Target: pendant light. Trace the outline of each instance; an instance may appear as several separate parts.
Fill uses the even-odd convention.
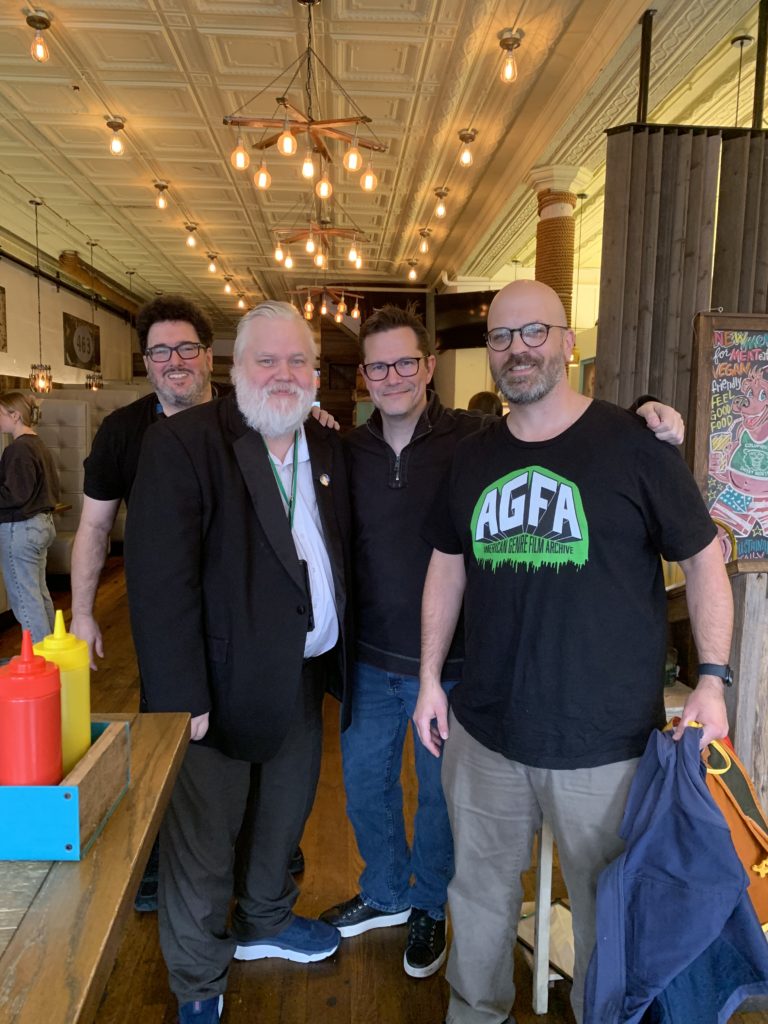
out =
[[[355,261],[355,268],[359,270],[360,269],[362,269],[363,263],[362,257],[358,254],[357,258]]]
[[[243,144],[242,138],[238,136],[237,144],[230,156],[231,166],[237,170],[246,170],[250,164],[250,157]]]
[[[327,299],[325,293],[323,293],[321,301],[320,312],[321,316],[326,316],[328,313]]]
[[[519,47],[524,36],[523,29],[504,28],[497,35],[500,47],[504,53],[504,57],[500,72],[500,80],[506,84],[512,84],[518,79],[518,70],[514,52]]]
[[[317,247],[313,237],[311,228],[305,243],[305,250],[307,254],[311,255],[315,252]]]
[[[347,313],[348,307],[344,297],[344,292],[342,292],[341,298],[337,306],[337,312],[343,315]]]
[[[337,323],[342,323],[343,319],[343,314],[338,311],[338,308],[336,312],[334,315],[334,321]]]
[[[44,63],[48,61],[50,55],[48,47],[42,32],[50,28],[51,22],[50,16],[43,10],[37,9],[26,15],[26,22],[31,28],[35,30],[35,35],[30,48],[30,54],[35,61],[39,63]]]
[[[473,163],[473,155],[470,147],[475,140],[477,133],[477,129],[465,129],[458,132],[460,140],[463,144],[459,157],[459,163],[462,167],[469,168]]]
[[[329,199],[333,194],[333,187],[326,170],[324,169],[322,176],[315,186],[315,192],[319,199]]]
[[[184,226],[188,232],[188,235],[186,239],[186,245],[190,248],[195,248],[197,244],[197,239],[195,233],[197,229],[197,224],[189,223]]]
[[[217,269],[217,258],[216,254],[212,253],[208,253],[208,261],[209,259],[208,269],[210,273],[216,273]]]
[[[311,151],[307,149],[302,165],[301,171],[302,177],[308,180],[312,180],[315,176],[316,170]]]
[[[254,175],[254,183],[259,190],[266,190],[270,187],[272,179],[270,174],[267,169],[265,161],[263,159],[258,169]]]
[[[226,276],[224,280],[225,280],[224,289],[225,294],[232,294],[232,286],[231,282],[232,278],[230,276]]]
[[[313,260],[315,266],[321,269],[325,266],[326,260],[326,255],[321,246],[314,255]]]
[[[422,228],[419,232],[420,239],[419,247],[418,247],[420,254],[425,255],[429,252],[429,240],[431,232],[430,228]]]
[[[283,263],[285,269],[288,270],[292,269],[294,265],[293,259],[290,253],[287,249]]]
[[[277,263],[282,263],[285,257],[285,253],[282,247],[281,243],[278,238],[276,242],[276,246],[274,252],[274,257]]]
[[[107,126],[114,132],[109,144],[109,150],[112,155],[118,157],[122,156],[125,150],[123,139],[120,133],[124,130],[125,124],[125,118],[117,115],[111,115],[105,118]]]
[[[356,299],[355,305],[351,311],[350,315],[354,319],[360,319],[361,315],[359,304],[359,300]]]
[[[347,258],[351,263],[356,263],[358,257],[358,253],[355,240],[353,238],[353,241],[348,252]]]
[[[246,309],[246,303],[243,294],[241,293],[238,298],[237,307],[240,309]]]
[[[295,137],[291,132],[288,126],[288,118],[286,117],[284,121],[283,130],[277,141],[277,147],[281,155],[288,157],[295,155],[298,147],[297,141]]]
[[[415,281],[418,275],[416,269],[417,261],[414,259],[408,259],[409,270],[407,275],[408,281]]]
[[[359,171],[362,165],[362,156],[357,146],[357,131],[356,129],[353,141],[349,149],[346,150],[342,161],[344,168],[348,171],[353,173]]]
[[[369,163],[364,173],[361,177],[360,182],[362,190],[368,192],[374,192],[378,183],[378,178],[374,173],[370,163]]]
[[[31,365],[29,379],[31,389],[38,393],[49,393],[52,388],[51,366],[42,362],[41,292],[40,287],[40,259],[39,240],[38,211],[43,202],[38,199],[30,199],[30,204],[34,207],[35,225],[36,274],[37,292],[38,334],[39,362]]]
[[[437,199],[437,202],[434,213],[436,218],[441,219],[445,218],[447,213],[447,208],[445,203],[445,199],[449,192],[448,188],[442,187],[434,190],[434,193]]]
[[[168,199],[167,194],[168,184],[164,181],[155,181],[154,186],[158,193],[155,202],[156,207],[161,210],[165,210],[168,205]]]

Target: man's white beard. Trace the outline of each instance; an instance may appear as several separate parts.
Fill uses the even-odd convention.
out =
[[[315,387],[303,389],[294,384],[272,384],[267,389],[252,386],[238,367],[234,366],[232,370],[232,378],[235,388],[237,404],[247,424],[265,437],[280,437],[298,430],[310,413],[315,397]]]

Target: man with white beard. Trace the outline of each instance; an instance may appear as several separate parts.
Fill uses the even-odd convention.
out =
[[[345,633],[349,519],[345,471],[337,435],[307,418],[314,399],[314,341],[307,323],[287,303],[265,302],[251,310],[238,324],[232,375],[235,393],[154,424],[147,432],[134,486],[126,539],[126,571],[134,637],[148,711],[188,711],[192,717],[191,742],[162,827],[159,926],[171,987],[180,1002],[180,1024],[218,1022],[231,957],[247,960],[273,956],[306,963],[332,955],[340,940],[336,928],[292,913],[297,891],[287,868],[312,806],[320,765],[322,698],[326,689],[343,699],[347,660]],[[241,871],[231,933],[227,930],[228,906],[234,890],[233,867],[235,844]]]

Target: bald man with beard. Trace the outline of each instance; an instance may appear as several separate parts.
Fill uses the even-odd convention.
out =
[[[703,723],[701,744],[728,734],[722,678],[711,670],[727,668],[732,626],[732,596],[711,519],[691,475],[675,449],[657,444],[636,418],[607,403],[578,394],[569,387],[565,367],[575,342],[558,295],[542,283],[529,281],[506,285],[490,304],[486,338],[492,374],[511,411],[458,444],[450,475],[423,532],[434,548],[423,593],[421,690],[414,718],[421,741],[436,757],[443,751],[442,779],[455,843],[455,874],[447,892],[454,937],[446,975],[451,987],[447,1024],[499,1024],[509,1021],[514,999],[513,954],[522,897],[520,874],[530,863],[532,839],[544,816],[553,829],[572,908],[575,950],[572,1004],[577,1021],[582,1021],[584,977],[595,938],[595,899],[598,874],[623,848],[618,832],[635,767],[653,729],[664,724],[663,673],[666,644],[666,602],[659,555],[681,564],[686,576],[689,612],[703,672],[684,709],[676,740],[689,720]],[[439,675],[463,601],[466,643],[463,678],[452,691],[450,715]]]

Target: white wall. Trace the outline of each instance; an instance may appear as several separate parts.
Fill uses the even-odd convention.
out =
[[[36,277],[33,273],[5,259],[0,259],[0,285],[6,290],[7,352],[0,352],[0,374],[24,377],[29,375],[30,365],[39,361]],[[91,306],[88,300],[80,297],[41,278],[40,283],[42,318],[42,362],[51,365],[54,383],[84,384],[87,371],[64,365],[63,312],[91,321]],[[131,382],[131,328],[125,321],[99,307],[94,320],[100,329],[101,370],[105,380]]]
[[[435,388],[443,405],[454,408],[466,408],[470,397],[480,391],[496,391],[488,367],[487,353],[484,347],[480,348],[449,350],[437,356],[437,366],[434,378]]]

